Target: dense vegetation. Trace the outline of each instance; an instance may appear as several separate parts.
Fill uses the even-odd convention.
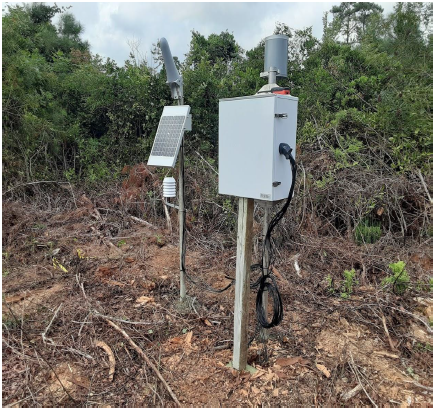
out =
[[[411,180],[418,175],[428,178],[432,173],[433,48],[431,3],[398,3],[393,13],[385,17],[380,6],[370,3],[343,3],[324,16],[324,34],[321,40],[313,36],[311,28],[296,30],[277,23],[276,32],[289,35],[289,78],[279,82],[291,87],[291,93],[299,98],[298,139],[304,172],[310,183],[319,192],[315,200],[319,207],[318,214],[335,218],[337,227],[351,228],[350,217],[357,225],[364,217],[374,219],[369,213],[394,202],[392,196],[400,197],[409,188],[405,183],[399,191],[386,186],[386,180],[375,183],[375,177]],[[115,178],[124,166],[147,160],[163,106],[172,103],[158,46],[154,52],[155,67],[149,67],[134,50],[123,66],[90,53],[88,44],[81,39],[82,27],[69,11],[40,3],[24,6],[9,6],[3,18],[3,121],[3,184],[8,188],[24,182],[55,179],[87,184]],[[245,53],[228,31],[206,37],[193,30],[189,52],[184,61],[176,61],[184,76],[185,103],[190,105],[193,116],[193,130],[187,142],[188,157],[197,151],[212,164],[216,163],[218,126],[218,102],[220,98],[254,94],[266,81],[258,77],[263,68],[263,43]],[[350,189],[350,182],[360,175],[362,189],[351,210],[348,206],[344,209],[336,202],[339,197],[348,205],[347,195],[340,187]],[[390,229],[397,224],[403,235],[409,225],[399,209],[408,208],[402,204],[387,223]],[[305,159],[322,158],[320,167],[311,166]],[[327,196],[334,205],[333,210],[322,203]],[[60,12],[59,27],[53,26],[52,19]]]

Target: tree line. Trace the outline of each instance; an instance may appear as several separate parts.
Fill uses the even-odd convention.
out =
[[[3,183],[7,185],[41,179],[67,179],[72,182],[93,183],[116,178],[124,165],[142,162],[148,158],[163,107],[172,103],[158,44],[153,51],[153,68],[133,50],[128,60],[121,67],[112,59],[91,54],[89,44],[82,39],[83,27],[68,9],[41,3],[8,6],[3,18],[2,100]],[[354,2],[334,6],[324,17],[322,39],[314,37],[312,28],[292,29],[285,23],[277,23],[275,33],[289,36],[288,78],[279,80],[280,85],[291,87],[291,94],[299,98],[297,139],[299,146],[308,151],[328,150],[335,161],[327,177],[342,169],[374,169],[383,164],[383,169],[405,175],[418,170],[425,175],[432,171],[433,111],[433,66],[432,3],[398,3],[391,14],[384,16],[382,8],[377,4]],[[212,163],[216,162],[218,129],[218,99],[255,94],[266,81],[258,76],[263,69],[264,45],[262,41],[253,49],[244,51],[229,31],[207,36],[192,30],[189,53],[176,62],[184,78],[185,103],[191,106],[193,125],[187,144],[187,155],[197,150]],[[55,26],[52,19],[60,14],[59,23]]]

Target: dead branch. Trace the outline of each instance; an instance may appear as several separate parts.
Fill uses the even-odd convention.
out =
[[[420,384],[418,382],[412,381],[404,381],[405,383],[409,383],[413,384],[418,387],[429,391],[433,391],[433,388],[432,387],[428,387]]]
[[[109,319],[105,319],[107,323],[115,329],[124,336],[129,343],[142,358],[150,368],[154,371],[157,376],[161,381],[174,401],[175,401],[178,407],[182,407],[176,396],[168,384],[162,376],[157,368],[151,360],[147,356],[142,350],[139,346],[137,346],[134,342],[124,330],[110,320]]]
[[[164,197],[162,195],[162,202],[166,218],[167,222],[167,226],[168,230],[172,233],[172,226],[170,216],[167,205],[166,205]]]
[[[89,311],[88,313],[83,321],[82,323],[81,321],[81,326],[78,333],[78,336],[80,336],[83,328],[90,313]]]
[[[349,391],[343,394],[341,397],[344,401],[347,401],[359,393],[363,388],[361,384],[359,383],[358,385]]]
[[[55,183],[60,185],[65,184],[69,184],[69,182],[48,181],[47,181],[34,181],[36,182],[31,182],[23,183],[19,184],[14,187],[9,189],[2,193],[3,196],[8,193],[15,190],[16,189],[23,186],[34,185],[46,183]]]
[[[381,316],[381,318],[385,332],[387,336],[389,343],[390,346],[393,351],[396,351],[396,349],[393,343],[388,330],[385,317],[382,313]]]
[[[433,334],[433,329],[429,326],[427,322],[425,321],[420,317],[408,311],[397,308],[393,306],[385,306],[385,307],[393,309],[405,314],[409,315],[418,320],[425,325],[426,328],[429,333]]]
[[[351,361],[348,361],[348,363],[355,376],[366,395],[375,408],[378,408],[377,404],[375,403],[369,395],[362,383],[359,376],[359,372],[355,366],[353,357],[351,353],[350,351],[350,353]]]
[[[157,227],[146,221],[137,217],[133,216],[128,216],[134,221],[147,226],[153,229],[157,230]]]
[[[120,318],[117,318],[101,314],[95,310],[93,310],[92,313],[101,318],[110,320],[124,323],[128,324],[137,325],[153,325],[161,323],[163,323],[163,321],[155,322],[142,322],[125,320]]]
[[[36,359],[29,356],[24,354],[13,347],[8,343],[7,343],[5,339],[2,338],[2,343],[7,347],[13,352],[24,359],[32,360],[32,361]]]
[[[215,170],[210,163],[205,160],[201,155],[201,154],[196,151],[194,152],[200,157],[203,162],[207,164],[212,171],[216,174],[219,175],[218,171]]]
[[[47,340],[48,341],[53,344],[54,344],[53,340],[49,338],[46,338],[46,334],[47,334],[53,322],[53,321],[56,317],[62,305],[62,303],[61,303],[55,312],[50,322],[45,330],[42,334],[43,341],[45,344]]]
[[[90,355],[77,349],[73,348],[69,348],[62,350],[68,352],[75,354],[85,357],[86,359],[93,360],[94,358]],[[60,345],[55,345],[58,346]]]
[[[112,381],[114,376],[115,368],[115,358],[114,354],[112,350],[105,342],[101,341],[95,341],[95,346],[102,348],[107,354],[109,358],[109,363],[110,367],[109,374],[109,380]]]
[[[425,191],[428,197],[431,204],[433,204],[433,200],[430,195],[428,188],[425,182],[421,172],[422,171],[418,170],[418,177],[419,177]]]

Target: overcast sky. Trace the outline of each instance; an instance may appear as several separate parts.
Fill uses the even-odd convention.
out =
[[[221,3],[201,2],[68,2],[58,1],[58,5],[72,5],[70,11],[84,27],[83,38],[89,41],[93,53],[112,58],[121,66],[129,56],[130,48],[129,41],[140,42],[140,50],[151,63],[150,49],[160,37],[166,37],[173,54],[183,61],[188,51],[192,30],[196,30],[205,36],[227,30],[234,34],[236,40],[241,47],[248,50],[256,46],[263,37],[273,34],[276,22],[282,22],[295,29],[301,29],[312,25],[314,36],[322,37],[322,21],[323,13],[339,2],[322,2],[318,3],[306,2],[225,2]],[[378,2],[385,9],[385,13],[391,12],[395,4]],[[18,2],[6,2],[12,4]]]

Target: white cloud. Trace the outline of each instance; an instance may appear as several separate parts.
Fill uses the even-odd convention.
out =
[[[134,39],[140,40],[142,51],[149,59],[152,46],[160,37],[166,37],[173,53],[182,60],[188,51],[191,38],[191,30],[195,30],[206,36],[227,30],[232,33],[240,46],[246,50],[253,48],[265,37],[273,33],[276,22],[282,22],[295,29],[302,29],[313,25],[313,34],[318,37],[322,37],[322,17],[336,2],[313,3],[309,2],[274,2],[262,3],[234,2],[214,3],[202,2],[190,3],[178,2],[174,3],[164,2],[137,2],[133,3],[123,2],[58,2],[58,5],[73,6],[70,10],[84,26],[83,38],[89,41],[92,52],[114,59],[120,66],[129,56],[130,48],[127,41]],[[391,12],[395,3],[381,3],[386,12]]]

